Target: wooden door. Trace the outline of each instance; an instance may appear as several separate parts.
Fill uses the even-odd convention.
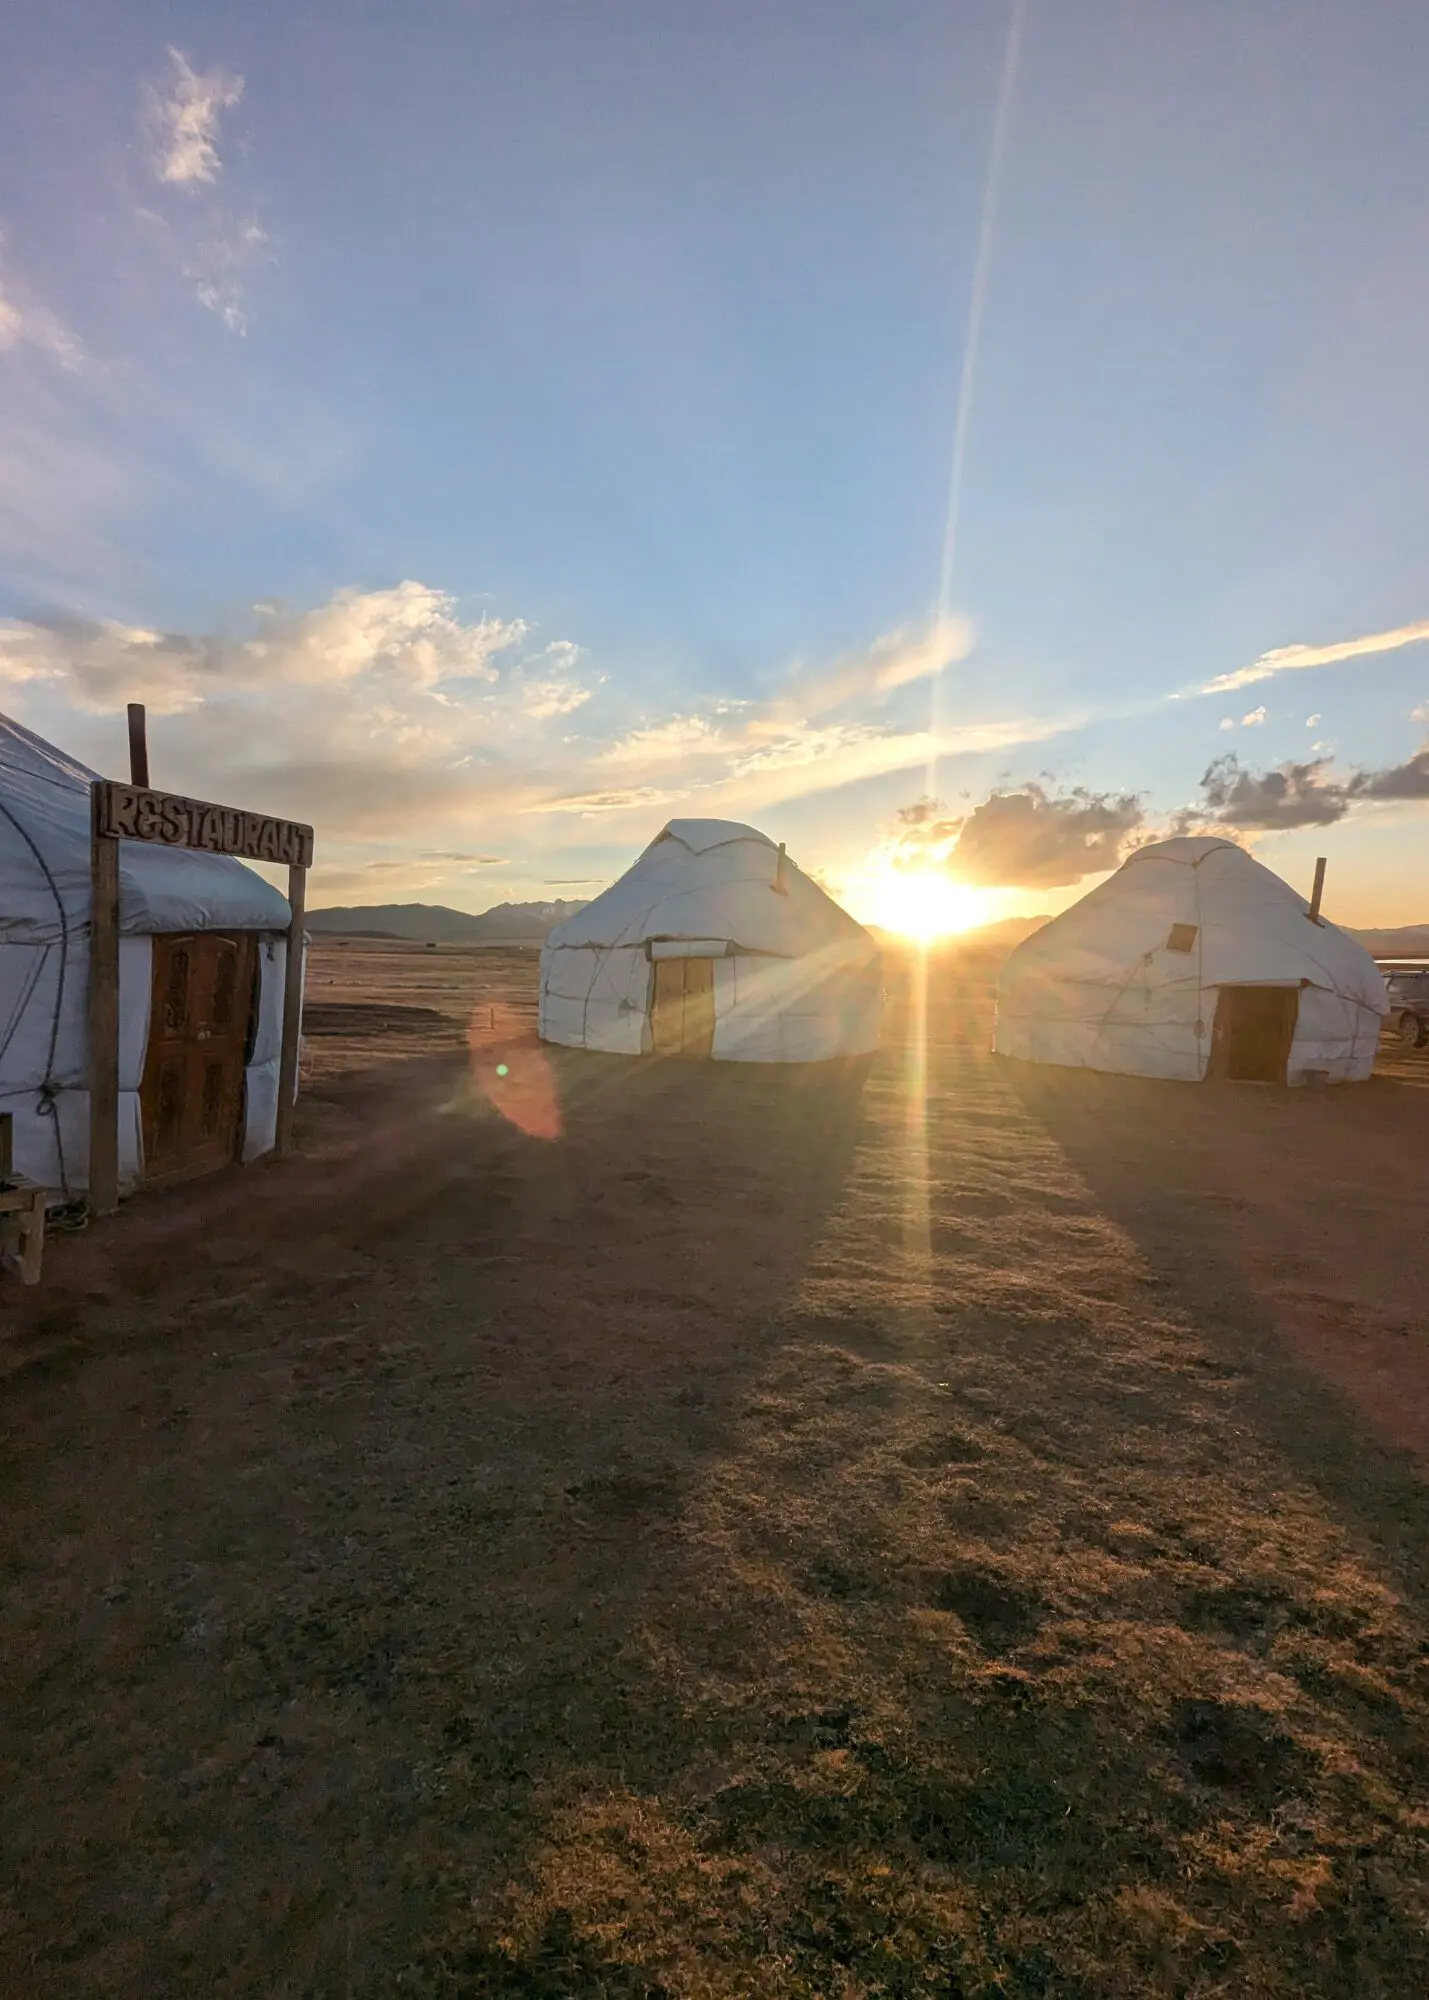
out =
[[[1233,1080],[1286,1083],[1290,1052],[1298,1020],[1299,991],[1294,987],[1223,987],[1219,994],[1213,1032],[1210,1075]]]
[[[240,1151],[244,1060],[254,998],[257,959],[253,937],[242,934],[200,934],[154,936],[150,1031],[140,1098],[147,1184],[199,1175],[233,1160]]]
[[[714,1031],[714,961],[705,957],[655,960],[651,1007],[652,1050],[656,1055],[706,1057],[711,1056]]]

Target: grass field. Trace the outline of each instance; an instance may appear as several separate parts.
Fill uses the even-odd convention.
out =
[[[0,1673],[7,1793],[0,1894],[0,1991],[22,1995],[523,1996],[523,2000],[950,2000],[1010,1996],[1417,1996],[1429,1991],[1429,1379],[1423,1149],[1429,1057],[1393,1059],[1370,1086],[1328,1093],[1147,1085],[991,1061],[986,969],[955,956],[893,968],[888,1046],[866,1072],[628,1063],[540,1049],[532,1036],[533,954],[316,949],[303,1159],[151,1198],[56,1252],[41,1295],[6,1294]]]

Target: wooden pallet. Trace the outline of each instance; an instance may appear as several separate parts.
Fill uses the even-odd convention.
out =
[[[46,1219],[46,1190],[13,1174],[13,1114],[0,1114],[0,1267],[15,1271],[26,1284],[36,1284],[41,1277]]]

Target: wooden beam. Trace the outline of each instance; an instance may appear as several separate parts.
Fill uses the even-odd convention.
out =
[[[287,938],[282,1035],[275,1145],[275,1151],[280,1155],[292,1152],[298,1072],[299,1043],[303,985],[303,965],[306,868],[300,864],[289,867],[288,890],[290,924]]]
[[[127,711],[131,785],[148,788],[150,783],[146,728],[146,711],[143,703],[128,703]]]
[[[90,1209],[97,1217],[112,1213],[118,1208],[119,1017],[119,842],[99,831],[101,780],[91,785],[91,897],[88,1008],[89,1159],[88,1184]]]

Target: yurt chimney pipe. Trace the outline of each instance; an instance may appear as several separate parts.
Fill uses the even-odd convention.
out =
[[[1318,924],[1321,920],[1321,906],[1326,870],[1326,857],[1318,857],[1316,861],[1312,897],[1308,913],[1310,919]]]
[[[145,704],[132,702],[127,705],[130,776],[131,783],[148,789],[150,782],[146,727]]]

